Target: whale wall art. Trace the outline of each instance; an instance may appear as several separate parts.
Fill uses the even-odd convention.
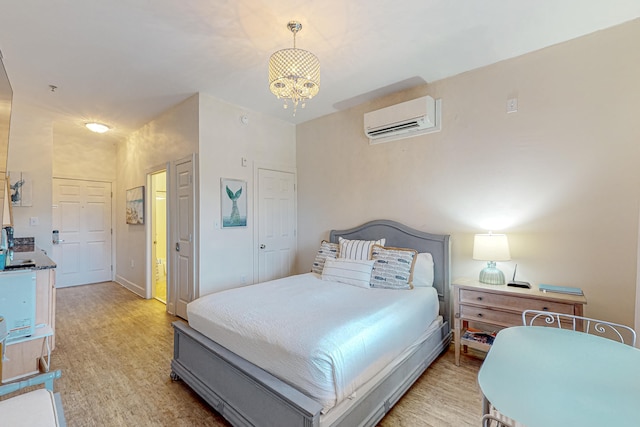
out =
[[[221,210],[222,228],[247,227],[247,186],[246,181],[223,178],[221,180]]]

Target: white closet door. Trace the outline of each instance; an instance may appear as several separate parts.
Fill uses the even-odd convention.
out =
[[[292,274],[297,245],[296,232],[295,193],[295,175],[291,173],[264,169],[259,169],[258,174],[258,228],[258,251],[258,266],[259,272],[258,277],[260,282],[266,281],[288,276]]]

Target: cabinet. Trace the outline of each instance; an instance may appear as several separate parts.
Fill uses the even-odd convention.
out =
[[[522,312],[528,309],[555,312],[582,316],[586,298],[581,296],[556,293],[542,292],[535,286],[529,289],[510,287],[503,285],[488,285],[469,279],[460,279],[453,282],[455,363],[459,366],[461,347],[468,347],[487,352],[491,348],[489,344],[462,338],[470,323],[479,325],[481,329],[491,332],[507,327],[522,325]]]
[[[55,269],[50,268],[36,270],[36,326],[35,334],[30,337],[19,339],[14,342],[6,343],[4,351],[6,358],[1,364],[1,371],[2,383],[40,372],[41,362],[47,369],[49,360],[44,360],[43,356],[47,356],[48,352],[52,351],[55,346]]]

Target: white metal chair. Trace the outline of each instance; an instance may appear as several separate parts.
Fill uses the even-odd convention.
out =
[[[514,427],[514,424],[508,422],[504,419],[505,417],[501,418],[497,416],[490,414],[485,414],[482,418],[482,427]]]
[[[0,396],[11,394],[25,388],[44,384],[44,387],[13,396],[0,402],[0,420],[2,425],[18,425],[26,427],[66,427],[66,422],[59,393],[53,393],[53,380],[60,377],[60,369],[37,375],[28,379],[0,386]]]
[[[61,370],[57,370],[42,373],[20,381],[11,382],[0,386],[0,397],[11,394],[26,388],[32,388],[43,384],[45,388],[40,388],[0,400],[0,419],[1,425],[8,425],[28,427],[66,427],[66,422],[59,393],[54,393],[54,380],[61,377]],[[0,372],[4,358],[5,341],[8,336],[6,321],[0,315]],[[47,370],[49,360],[47,360]]]
[[[573,330],[617,340],[624,344],[635,346],[636,342],[636,334],[635,330],[628,326],[611,322],[595,319],[574,315],[553,312],[533,310],[526,310],[522,312],[523,326],[533,326],[538,320],[537,325],[543,325],[554,326],[563,329],[571,329]]]

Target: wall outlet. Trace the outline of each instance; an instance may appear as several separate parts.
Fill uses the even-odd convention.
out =
[[[37,217],[30,217],[29,221],[29,225],[32,226],[38,226],[39,224],[39,218]]]
[[[135,264],[134,260],[132,258],[130,261],[130,267],[133,268],[134,268]]]
[[[243,284],[247,284],[247,280],[246,275],[242,275],[241,278],[242,285]]]

